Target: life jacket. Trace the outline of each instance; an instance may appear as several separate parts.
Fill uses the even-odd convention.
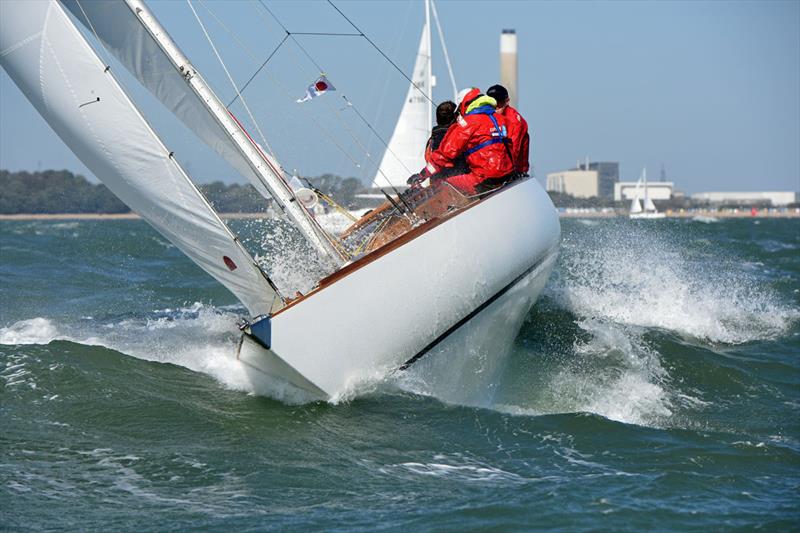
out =
[[[464,152],[467,156],[479,150],[495,144],[503,144],[507,150],[509,159],[515,163],[515,159],[510,149],[510,140],[508,136],[507,128],[505,124],[501,126],[495,116],[497,102],[494,98],[484,95],[480,95],[467,105],[465,116],[480,114],[488,116],[493,125],[492,138],[472,147]]]

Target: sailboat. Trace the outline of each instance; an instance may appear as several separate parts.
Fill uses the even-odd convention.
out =
[[[3,0],[0,4],[0,64],[58,136],[111,191],[241,301],[247,311],[236,356],[255,382],[267,377],[322,401],[343,396],[364,379],[406,369],[424,356],[433,357],[477,321],[494,331],[490,345],[485,335],[470,340],[470,349],[489,358],[506,352],[555,265],[561,230],[552,202],[535,179],[525,178],[487,194],[468,198],[450,187],[428,188],[402,198],[396,196],[339,236],[325,232],[296,195],[276,158],[264,152],[222,102],[142,0]],[[270,277],[270,266],[258,263],[217,213],[126,92],[111,65],[102,58],[112,55],[171,112],[280,208],[330,270],[308,293],[291,296],[282,294]],[[97,50],[79,28],[80,24],[98,39]]]
[[[425,0],[424,5],[425,18],[410,82],[406,94],[404,102],[393,132],[372,182],[371,188],[376,189],[389,187],[398,190],[405,190],[407,178],[425,167],[424,148],[430,135],[433,122],[432,90],[436,83],[432,68],[431,18],[435,23],[455,99],[457,88],[437,11],[433,0]]]
[[[632,219],[660,219],[665,218],[665,214],[659,212],[652,200],[649,196],[648,191],[646,168],[643,168],[642,174],[637,183],[631,204],[629,217]],[[643,196],[640,195],[640,191],[643,191]]]

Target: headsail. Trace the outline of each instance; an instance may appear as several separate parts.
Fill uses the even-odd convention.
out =
[[[60,0],[91,32],[96,34],[116,58],[150,91],[201,139],[225,159],[263,195],[273,197],[314,247],[323,255],[337,263],[341,263],[341,258],[325,233],[298,202],[294,201],[292,192],[271,159],[266,156],[205,82],[202,77],[156,20],[141,0]]]
[[[56,0],[3,0],[0,4],[0,63],[22,91],[57,134],[88,168],[118,197],[146,220],[196,263],[225,286],[255,315],[268,313],[282,303],[275,289],[181,168],[60,5]]]
[[[634,197],[631,202],[630,213],[637,214],[642,212],[642,206],[640,198],[640,191],[642,179],[640,178],[637,182],[634,192]]]
[[[372,187],[386,187],[389,181],[393,187],[405,187],[407,178],[412,174],[418,172],[425,166],[424,149],[432,124],[432,105],[429,99],[432,95],[433,80],[431,70],[431,42],[429,6],[426,1],[426,19],[423,28],[412,76],[413,83],[409,85],[405,101],[392,136],[381,161],[379,169],[373,180]]]

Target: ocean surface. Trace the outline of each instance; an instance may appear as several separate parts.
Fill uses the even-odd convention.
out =
[[[230,295],[142,221],[3,221],[0,230],[0,529],[162,530],[181,529],[403,531],[513,530],[559,528],[566,530],[798,530],[800,526],[800,220],[759,219],[630,221],[621,220],[563,220],[562,251],[554,274],[524,324],[500,376],[487,383],[460,374],[464,361],[438,361],[371,383],[334,403],[303,403],[265,385],[254,389],[234,358],[237,335],[235,321],[245,312]],[[299,255],[285,263],[280,283],[303,285],[291,276],[301,269]],[[474,382],[474,401],[453,402],[453,387]]]

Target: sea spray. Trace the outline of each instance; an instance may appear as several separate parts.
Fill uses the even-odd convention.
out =
[[[704,248],[695,249],[671,227],[657,228],[650,226],[619,222],[605,225],[566,239],[563,244],[563,260],[550,287],[550,294],[576,315],[636,326],[662,328],[710,342],[734,344],[756,340],[776,338],[788,330],[793,322],[800,318],[800,313],[786,304],[733,257]]]

